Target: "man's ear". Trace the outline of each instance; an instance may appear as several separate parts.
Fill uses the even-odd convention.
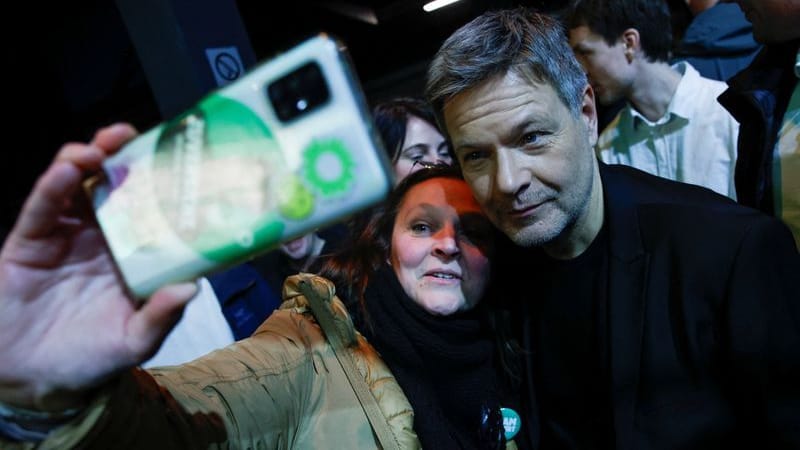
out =
[[[625,54],[626,60],[631,64],[635,58],[636,54],[640,51],[641,47],[640,36],[638,31],[634,28],[629,28],[624,31],[622,35],[622,42],[624,46],[625,50]]]
[[[589,144],[593,147],[597,143],[598,133],[598,124],[596,104],[593,89],[590,84],[587,84],[584,89],[581,106],[581,116],[587,128],[587,135],[589,140]]]

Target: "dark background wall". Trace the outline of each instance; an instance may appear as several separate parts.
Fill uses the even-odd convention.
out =
[[[127,121],[144,130],[158,123],[163,117],[118,4],[112,0],[85,0],[73,2],[22,5],[20,12],[7,18],[16,22],[22,31],[9,36],[6,66],[6,116],[11,118],[6,128],[7,143],[3,165],[3,200],[1,205],[0,237],[5,236],[36,178],[64,142],[89,140],[95,128],[118,121]],[[237,9],[256,60],[262,60],[319,31],[326,31],[342,39],[348,46],[369,102],[373,103],[397,95],[417,95],[421,93],[427,63],[443,40],[454,30],[485,10],[523,5],[550,11],[558,9],[563,2],[556,0],[515,1],[463,0],[433,13],[425,13],[422,8],[423,1],[407,0],[381,1],[375,0],[325,1],[291,0],[285,2],[240,0],[226,6]],[[190,1],[172,0],[176,8],[195,8],[199,5],[220,5],[212,0]]]

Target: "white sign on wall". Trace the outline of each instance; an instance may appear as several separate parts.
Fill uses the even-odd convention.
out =
[[[206,56],[218,86],[223,86],[239,78],[245,70],[240,56],[238,50],[235,46],[226,47],[208,48],[205,50]]]

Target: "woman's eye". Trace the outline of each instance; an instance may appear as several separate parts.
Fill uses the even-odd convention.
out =
[[[402,155],[409,160],[413,161],[417,161],[422,160],[425,156],[425,152],[415,147],[416,148],[411,148],[406,150]]]
[[[418,233],[422,233],[430,231],[431,227],[427,224],[423,223],[416,223],[411,226],[411,230],[414,232]]]

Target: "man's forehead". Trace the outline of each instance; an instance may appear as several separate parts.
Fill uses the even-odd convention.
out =
[[[454,126],[461,127],[488,114],[503,113],[512,113],[520,108],[528,106],[546,108],[552,107],[554,100],[560,100],[553,87],[548,82],[535,80],[532,76],[525,76],[512,70],[488,79],[479,84],[452,97],[444,103],[443,108],[445,123],[449,131]]]

